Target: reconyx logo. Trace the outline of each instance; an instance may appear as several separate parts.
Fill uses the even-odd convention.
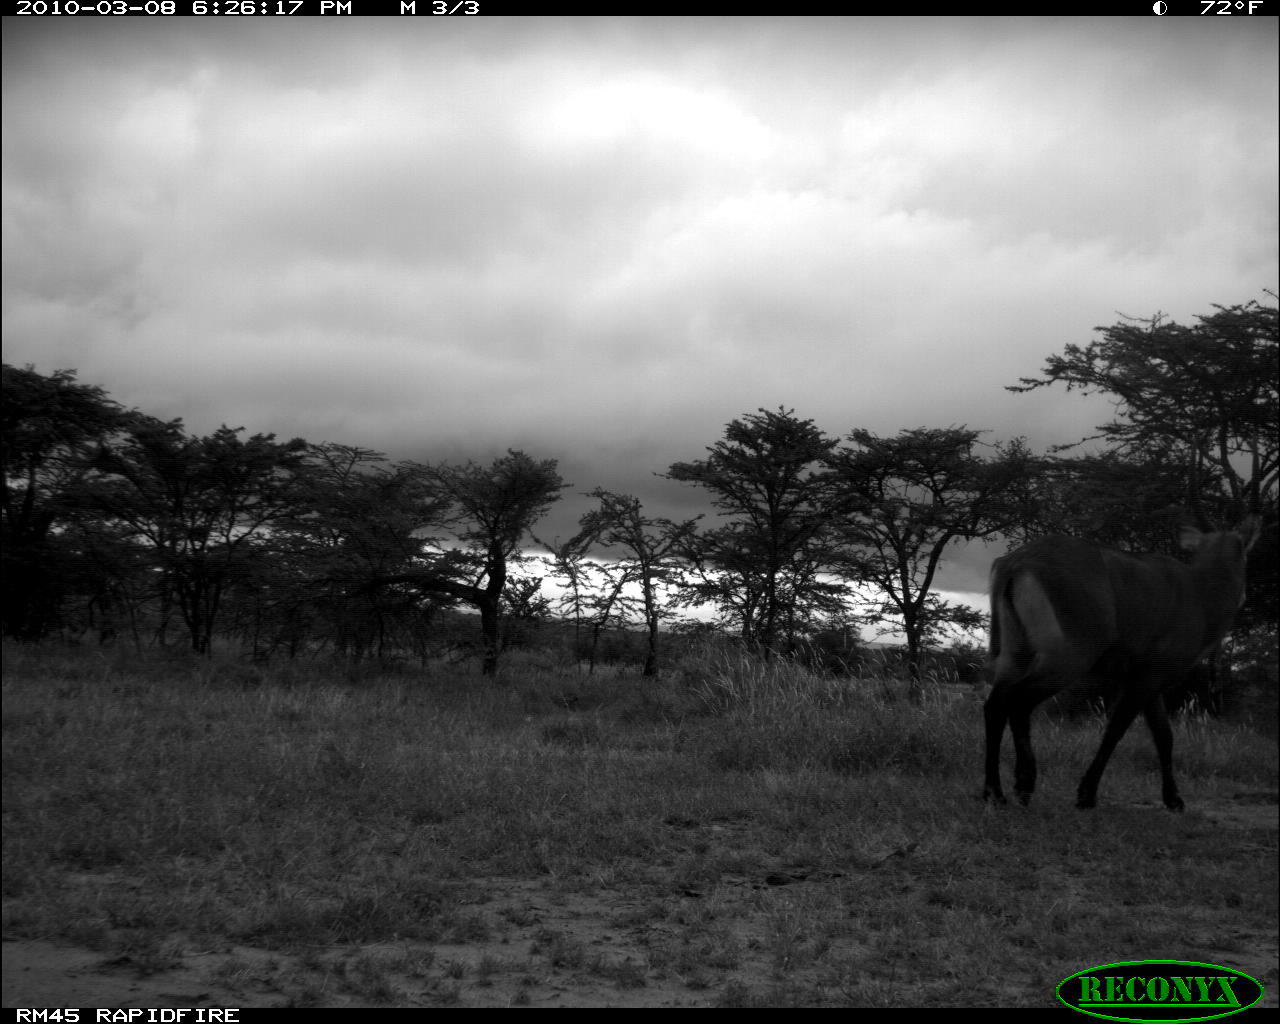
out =
[[[1057,988],[1057,997],[1066,1005],[1082,1013],[1112,1021],[1145,1022],[1207,1021],[1237,1013],[1259,1001],[1264,994],[1262,986],[1251,977],[1229,968],[1203,963],[1167,960],[1154,960],[1106,964],[1076,973],[1063,980]]]

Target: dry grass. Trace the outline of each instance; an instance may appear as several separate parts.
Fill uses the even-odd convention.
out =
[[[8,649],[4,690],[5,937],[57,939],[125,958],[139,973],[163,971],[192,949],[237,949],[217,967],[220,983],[277,1004],[447,1005],[536,1004],[558,983],[594,1004],[847,1005],[1051,1005],[1058,980],[1090,964],[1155,956],[1226,963],[1251,973],[1274,991],[1277,914],[1275,820],[1217,814],[1239,793],[1275,800],[1276,746],[1244,724],[1193,718],[1177,726],[1175,754],[1190,812],[1176,816],[1161,810],[1150,742],[1138,729],[1122,744],[1104,781],[1097,812],[1074,811],[1073,788],[1099,737],[1100,723],[1035,720],[1043,783],[1031,808],[988,809],[980,801],[980,695],[935,685],[914,705],[899,680],[838,681],[708,648],[656,682],[612,672],[586,678],[531,659],[510,665],[496,684],[459,668],[338,670],[306,662],[269,669],[95,650]]]

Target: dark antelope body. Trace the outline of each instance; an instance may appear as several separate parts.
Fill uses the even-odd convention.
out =
[[[1112,751],[1140,710],[1151,731],[1161,767],[1163,801],[1172,811],[1184,808],[1172,772],[1172,736],[1161,692],[1180,679],[1227,634],[1244,594],[1246,556],[1258,533],[1258,520],[1250,515],[1235,530],[1209,533],[1184,526],[1181,546],[1195,553],[1189,565],[1164,555],[1131,555],[1065,536],[1046,536],[995,560],[991,573],[991,660],[994,672],[993,688],[984,708],[986,731],[986,799],[1004,803],[999,770],[1000,745],[1007,721],[1015,748],[1015,793],[1025,805],[1035,788],[1036,764],[1030,740],[1029,717],[1038,702],[1085,678],[1113,680],[1119,684],[1119,694],[1099,748],[1078,787],[1077,807],[1094,807],[1097,787]]]

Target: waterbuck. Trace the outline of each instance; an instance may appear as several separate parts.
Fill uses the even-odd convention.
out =
[[[1040,701],[1085,678],[1118,684],[1119,692],[1098,751],[1078,786],[1076,807],[1094,807],[1097,787],[1112,751],[1140,710],[1150,728],[1160,763],[1163,802],[1171,811],[1184,809],[1172,772],[1172,735],[1161,692],[1185,678],[1191,668],[1227,634],[1244,594],[1246,555],[1258,535],[1258,518],[1248,515],[1234,531],[1204,532],[1190,525],[1182,528],[1181,545],[1195,554],[1189,564],[1159,554],[1133,555],[1065,536],[1048,536],[1034,541],[996,560],[992,566],[990,655],[994,673],[993,689],[984,707],[986,734],[985,799],[1004,803],[998,756],[1007,720],[1015,749],[1015,794],[1027,804],[1036,784],[1036,764],[1030,740],[1030,713]]]

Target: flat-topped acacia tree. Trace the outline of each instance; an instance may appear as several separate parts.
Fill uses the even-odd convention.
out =
[[[436,551],[424,557],[426,564],[420,569],[380,578],[377,585],[408,584],[426,592],[447,595],[474,606],[480,614],[484,648],[482,670],[484,675],[496,675],[501,649],[499,622],[502,596],[507,583],[509,560],[518,553],[523,537],[570,485],[561,480],[555,459],[536,460],[520,450],[510,450],[487,467],[469,461],[461,465],[442,464],[419,467],[432,492],[432,500],[438,502],[437,521],[451,530],[462,547],[435,544]]]

